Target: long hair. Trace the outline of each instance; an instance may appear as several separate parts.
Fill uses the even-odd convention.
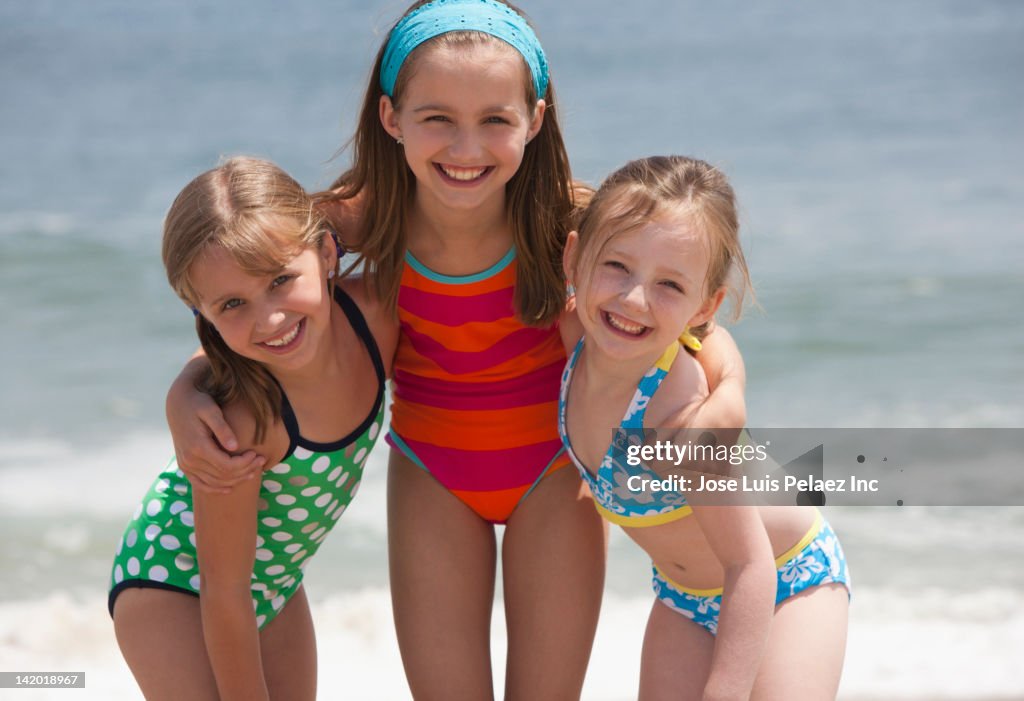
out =
[[[282,269],[289,260],[306,248],[321,245],[326,229],[310,198],[298,183],[272,163],[254,158],[236,157],[196,177],[178,194],[165,219],[162,244],[162,257],[169,283],[179,297],[195,310],[201,301],[191,278],[193,264],[212,247],[222,248],[246,272],[258,275],[272,274]],[[256,442],[262,441],[269,424],[280,419],[281,393],[278,384],[262,364],[240,355],[229,348],[213,324],[202,315],[196,315],[196,333],[209,360],[209,369],[198,379],[197,388],[209,394],[221,405],[239,401],[250,410],[256,422]]]
[[[546,109],[541,129],[525,148],[522,164],[506,186],[506,211],[519,261],[514,303],[517,315],[527,325],[546,326],[554,322],[564,306],[565,290],[560,265],[561,252],[575,212],[576,192],[585,193],[585,189],[573,187],[570,166],[558,122],[555,93],[550,81],[545,94]],[[333,183],[330,190],[315,196],[318,201],[359,199],[361,226],[355,237],[354,251],[359,256],[352,266],[364,263],[374,292],[393,313],[396,307],[407,242],[407,214],[415,192],[415,178],[407,165],[402,147],[384,130],[379,118],[379,102],[384,93],[378,82],[387,41],[385,37],[372,68],[356,131],[347,145],[352,148],[352,166]],[[411,52],[399,72],[392,97],[396,110],[417,64],[425,54],[438,47],[465,49],[486,44],[508,45],[493,36],[475,31],[454,31],[429,39]],[[531,109],[539,99],[524,60],[524,98]],[[405,15],[428,2],[424,0],[409,7]],[[517,7],[505,2],[522,16]]]
[[[721,288],[726,288],[732,301],[732,319],[738,319],[745,299],[749,296],[753,301],[753,288],[739,237],[739,221],[734,190],[723,173],[704,161],[681,156],[657,156],[632,161],[608,176],[593,196],[579,222],[579,243],[571,266],[583,273],[580,284],[586,284],[591,269],[603,249],[614,236],[638,228],[660,213],[673,212],[688,215],[708,239],[710,258],[703,293],[710,294]],[[704,324],[689,331],[699,338],[706,336],[708,324]]]

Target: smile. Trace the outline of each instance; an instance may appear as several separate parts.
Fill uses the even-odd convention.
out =
[[[649,329],[649,327],[633,323],[622,317],[608,312],[604,312],[603,316],[607,324],[614,329],[622,332],[631,336],[639,337],[644,335]]]
[[[490,172],[494,168],[491,166],[486,166],[469,168],[461,167],[445,164],[435,163],[435,167],[442,175],[448,179],[464,183],[472,182],[481,179]]]
[[[305,319],[303,319],[282,335],[270,340],[264,341],[258,344],[278,351],[287,350],[294,344],[303,328],[305,323]]]

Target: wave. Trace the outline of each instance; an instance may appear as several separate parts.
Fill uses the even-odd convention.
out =
[[[1016,654],[1024,645],[1024,593],[1011,589],[981,589],[969,597],[955,597],[939,588],[908,596],[906,592],[861,588],[855,592],[840,699],[905,698],[977,699],[1024,695]],[[0,603],[0,656],[9,670],[85,672],[87,692],[82,698],[135,699],[139,694],[118,650],[102,592],[59,593],[44,598]],[[315,588],[311,593],[320,664],[319,695],[323,698],[353,698],[388,701],[409,698],[393,630],[389,595],[385,588],[373,587],[317,599]],[[583,696],[591,701],[622,701],[635,698],[642,637],[650,602],[648,597],[628,598],[609,595],[605,600]],[[492,637],[496,690],[503,687],[506,627],[501,605],[494,607]],[[33,698],[63,699],[66,691],[39,691]]]

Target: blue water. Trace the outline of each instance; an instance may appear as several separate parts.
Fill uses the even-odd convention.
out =
[[[593,0],[587,3],[523,1],[549,53],[559,112],[576,175],[593,183],[631,157],[670,152],[696,155],[719,165],[732,177],[741,202],[746,247],[760,302],[734,330],[747,362],[751,424],[783,426],[1024,426],[1024,170],[1024,94],[1018,77],[1024,62],[1024,5],[1010,2],[715,3]],[[0,596],[59,587],[67,553],[99,588],[122,520],[170,448],[162,436],[164,390],[195,345],[191,315],[167,288],[157,253],[162,215],[181,186],[226,154],[246,153],[272,158],[311,188],[326,186],[347,163],[337,152],[351,134],[370,64],[383,32],[405,6],[396,2],[233,3],[104,1],[5,3],[0,6],[0,292],[5,340],[0,347],[0,483],[22,511],[0,518],[3,532],[26,535],[0,547],[4,560],[17,559]],[[930,556],[940,546],[979,572],[999,561],[991,583],[1004,586],[1024,576],[1018,544],[1024,528],[1020,510],[907,513],[883,510],[834,514],[861,582],[907,587],[954,580],[949,563]],[[341,528],[328,544],[366,568],[334,566],[336,587],[383,580],[383,512],[355,505],[351,527]],[[121,496],[84,505],[41,496],[46,489],[100,495],[109,483],[132,482]],[[983,546],[951,536],[987,528],[995,518],[1006,537]],[[383,480],[371,475],[359,501],[382,506]],[[41,526],[56,514],[72,520],[73,548],[66,533]],[[642,559],[624,546],[612,554],[643,569]],[[629,585],[613,570],[609,586],[625,588]],[[911,534],[892,545],[892,532]],[[11,485],[31,485],[13,497]]]
[[[1012,1],[704,2],[521,0],[548,51],[562,126],[576,176],[594,183],[631,157],[679,152],[710,160],[729,174],[739,195],[745,244],[759,301],[733,329],[747,361],[749,422],[754,426],[1024,427],[1024,89],[1024,5]],[[164,390],[196,344],[191,315],[167,288],[158,256],[161,218],[180,187],[227,154],[271,157],[311,189],[326,186],[348,162],[339,150],[351,134],[370,66],[383,33],[404,8],[404,0],[305,2],[44,1],[0,3],[0,410],[0,604],[32,612],[33,626],[11,623],[0,631],[0,652],[38,669],[62,667],[54,659],[101,651],[125,674],[111,639],[86,636],[60,643],[85,615],[109,636],[102,609],[112,549],[135,502],[172,450],[162,424]],[[849,557],[856,587],[844,685],[856,697],[1024,694],[1010,660],[1021,639],[1019,582],[1024,581],[1024,508],[870,508],[828,509]],[[357,617],[317,617],[322,641],[343,632],[367,650],[388,635],[383,450],[372,454],[360,495],[309,571],[311,599],[360,600],[356,591],[376,592],[369,629]],[[622,536],[612,536],[603,623],[615,626],[649,594],[647,558]],[[592,674],[638,656],[619,634],[641,636],[641,619],[598,638]],[[401,679],[396,657],[366,665]],[[58,630],[37,640],[21,628]],[[634,682],[623,677],[621,698],[629,698]],[[336,644],[325,659],[346,659]]]

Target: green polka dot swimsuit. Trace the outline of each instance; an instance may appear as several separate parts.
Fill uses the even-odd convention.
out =
[[[260,629],[275,617],[301,584],[304,568],[358,491],[365,461],[380,432],[383,420],[385,374],[379,352],[359,308],[336,286],[334,298],[369,351],[380,384],[373,409],[360,425],[342,440],[320,444],[303,438],[288,399],[282,392],[282,417],[291,443],[284,459],[265,473],[259,494],[255,560],[250,587],[258,625]],[[115,599],[127,587],[161,588],[198,595],[200,582],[196,546],[191,486],[173,458],[139,504],[117,546],[111,578],[108,606],[112,616]]]

